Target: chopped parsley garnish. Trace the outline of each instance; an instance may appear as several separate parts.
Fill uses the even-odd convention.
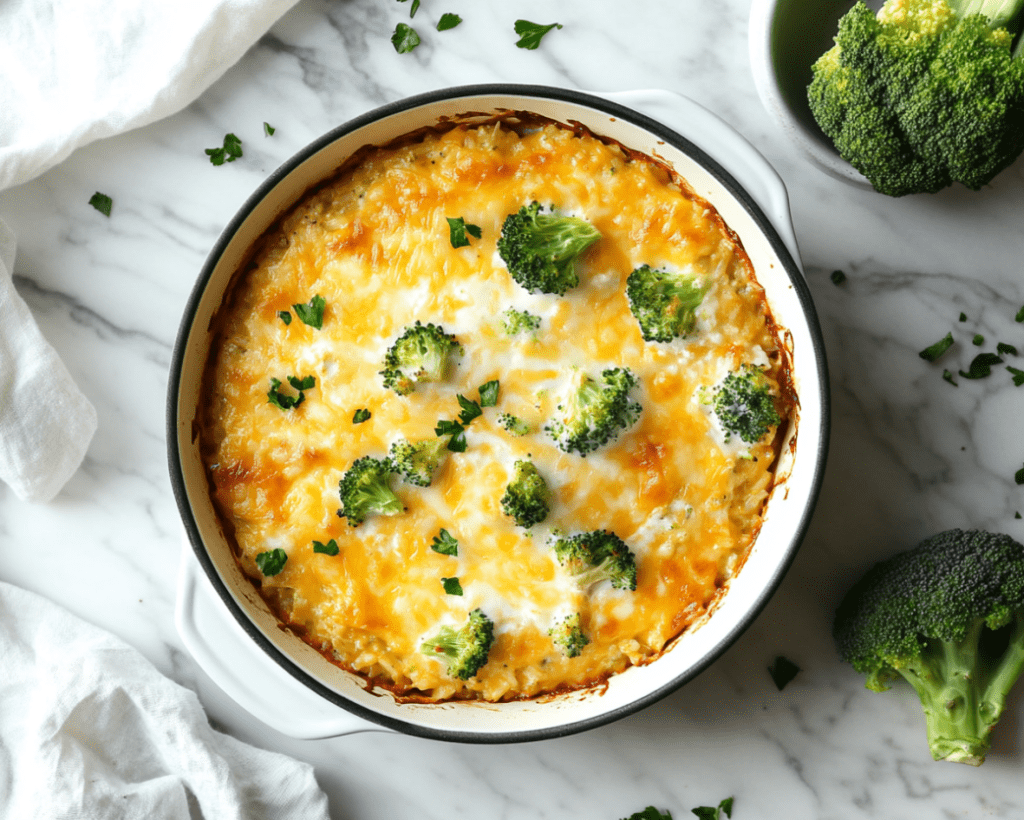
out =
[[[985,340],[984,336],[980,334],[975,334],[972,339],[972,343],[976,346],[980,346],[984,344]]]
[[[280,573],[283,569],[288,559],[287,553],[282,548],[277,548],[260,553],[255,556],[255,563],[262,574],[267,577],[274,576]]]
[[[919,352],[919,356],[926,361],[933,362],[942,356],[954,343],[954,341],[951,333],[947,333],[947,335],[938,341]]]
[[[313,297],[307,304],[294,304],[292,307],[298,317],[303,323],[316,329],[322,329],[323,318],[326,302],[324,298],[318,294]]]
[[[974,358],[971,363],[967,372],[960,370],[959,373],[961,377],[969,379],[979,379],[987,377],[991,375],[991,367],[1002,363],[1002,359],[997,355],[993,353],[981,353]]]
[[[534,50],[538,48],[543,37],[554,28],[561,29],[562,25],[558,23],[548,24],[549,25],[538,24],[522,19],[515,21],[514,27],[515,33],[521,37],[515,45],[520,48]]]
[[[1022,519],[1022,516],[1020,512],[1018,510],[1015,514],[1015,519]]]
[[[452,29],[458,26],[463,20],[458,14],[452,13],[443,13],[436,26],[437,31],[444,31]]]
[[[286,381],[299,393],[293,396],[279,392],[282,383],[279,379],[271,378],[271,388],[268,392],[268,402],[284,410],[289,410],[299,406],[305,399],[305,391],[315,387],[315,377],[309,376],[300,379],[290,375]]]
[[[451,556],[458,556],[458,542],[446,529],[442,528],[437,536],[434,537],[431,544],[431,549],[440,554]]]
[[[1024,306],[1022,306],[1015,316],[1015,321],[1019,323],[1024,323]]]
[[[89,204],[102,214],[108,217],[111,215],[112,206],[113,202],[111,197],[105,194],[96,191],[89,200]]]
[[[778,690],[782,691],[785,687],[801,670],[799,666],[783,656],[776,656],[772,663],[767,669]]]
[[[335,539],[331,538],[326,544],[316,540],[312,541],[313,551],[315,553],[323,554],[331,556],[335,556],[339,554],[339,547]]]
[[[651,805],[642,811],[634,813],[628,818],[624,818],[624,820],[672,820],[671,814],[667,811],[663,813]]]
[[[413,51],[421,42],[420,37],[414,29],[405,23],[399,23],[396,28],[392,36],[391,41],[396,51],[401,54]]]
[[[837,285],[841,285],[846,281],[846,277],[845,273],[841,270],[836,269],[832,272],[830,277],[833,284]]]
[[[721,801],[717,807],[708,807],[704,806],[691,809],[692,813],[702,820],[720,820],[723,814],[728,818],[731,818],[733,803],[734,798],[730,797]]]
[[[454,452],[464,452],[467,448],[467,443],[464,426],[457,421],[447,420],[439,420],[435,428],[435,433],[438,437],[445,436],[450,436],[447,446],[448,450]]]
[[[362,424],[370,419],[372,415],[370,410],[366,408],[359,408],[354,413],[352,420],[352,424]]]
[[[463,426],[470,424],[472,420],[482,415],[482,411],[480,403],[469,399],[458,393],[457,399],[461,408],[459,415],[459,420]]]
[[[958,386],[957,382],[954,379],[953,373],[947,369],[943,370],[942,378],[954,386]]]
[[[482,384],[479,388],[480,406],[485,407],[491,407],[496,406],[499,392],[500,384],[498,380],[492,380]]]
[[[463,217],[451,218],[453,217],[446,217],[449,227],[449,233],[450,243],[453,248],[465,247],[470,245],[469,235],[476,239],[480,239],[482,235],[482,231],[480,227],[474,224],[466,223]]]
[[[959,315],[959,320],[960,322],[964,322],[968,319],[966,313],[962,312]]]
[[[999,342],[997,345],[997,355],[1011,355],[1016,356],[1018,355],[1018,351],[1016,347],[1007,343]]]
[[[224,138],[223,146],[218,148],[205,149],[205,153],[210,157],[210,162],[216,166],[222,165],[226,162],[232,162],[243,155],[242,144],[241,140],[233,133],[227,133]]]
[[[457,577],[443,578],[441,580],[442,585],[446,594],[454,596],[462,596],[464,593],[458,578]]]
[[[277,314],[280,319],[286,326],[291,324],[292,317],[289,311],[285,310],[280,310]]]
[[[268,123],[264,121],[263,125],[265,136],[271,136],[275,133],[276,129]]]
[[[414,17],[420,6],[421,0],[413,0],[410,10],[410,19]],[[407,2],[407,0],[398,0],[398,2]]]
[[[1006,370],[1011,373],[1014,385],[1018,387],[1024,385],[1024,370],[1019,369],[1011,366],[1007,366]]]

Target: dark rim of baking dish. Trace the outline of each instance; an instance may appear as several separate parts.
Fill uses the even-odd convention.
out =
[[[370,722],[411,735],[447,741],[474,743],[511,743],[563,737],[608,724],[657,702],[700,674],[747,629],[777,589],[792,562],[806,532],[820,492],[827,454],[830,428],[830,395],[824,343],[810,291],[790,252],[768,218],[748,193],[720,164],[678,132],[628,107],[584,92],[540,85],[482,84],[446,88],[398,100],[357,117],[324,134],[281,165],[242,205],[212,247],[186,305],[173,352],[169,376],[166,427],[171,482],[185,529],[197,559],[221,599],[244,630],[267,655],[307,687],[334,704]],[[299,165],[336,140],[379,119],[428,104],[457,99],[487,96],[521,96],[527,109],[529,98],[561,101],[585,106],[628,122],[651,133],[693,158],[740,202],[771,245],[798,296],[811,335],[820,386],[821,428],[815,470],[806,506],[786,548],[785,557],[742,619],[697,663],[665,685],[646,692],[620,708],[592,717],[531,730],[504,732],[477,732],[445,729],[413,723],[371,710],[332,690],[296,664],[264,636],[228,591],[205,547],[187,495],[181,463],[178,434],[179,385],[188,337],[202,296],[216,266],[234,234],[267,194]]]

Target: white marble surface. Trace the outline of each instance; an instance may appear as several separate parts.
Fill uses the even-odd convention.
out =
[[[651,803],[684,818],[692,807],[735,795],[734,819],[1024,817],[1024,693],[1018,688],[994,737],[994,751],[981,769],[930,761],[919,706],[908,687],[874,695],[836,657],[830,637],[831,614],[841,592],[872,561],[947,527],[986,527],[1024,539],[1024,490],[1012,478],[1024,463],[1024,393],[1000,367],[990,379],[951,386],[916,353],[951,329],[960,342],[943,365],[964,368],[976,352],[971,335],[1024,347],[1024,326],[1012,320],[1024,301],[1024,161],[1004,172],[988,190],[892,200],[843,185],[807,164],[786,145],[756,97],[747,56],[747,0],[701,4],[646,0],[626,6],[606,0],[554,4],[525,0],[499,5],[457,0],[424,0],[414,21],[425,42],[412,54],[398,55],[389,42],[396,23],[408,20],[408,4],[384,0],[302,0],[245,58],[190,108],[157,124],[83,148],[39,179],[0,194],[0,215],[18,235],[16,285],[80,386],[97,407],[101,423],[82,469],[50,505],[26,505],[0,484],[0,578],[45,595],[134,644],[172,678],[197,690],[215,725],[242,739],[313,763],[337,820],[404,817],[621,818]],[[763,152],[789,186],[797,235],[828,347],[833,395],[832,450],[821,498],[803,549],[775,597],[750,629],[698,679],[639,714],[583,735],[514,746],[463,746],[380,732],[318,741],[295,741],[258,723],[223,695],[184,650],[173,621],[175,582],[181,551],[177,513],[165,467],[164,406],[168,365],[181,311],[208,249],[240,203],[276,166],[317,135],[384,102],[442,86],[491,81],[533,82],[595,91],[658,87],[685,94],[724,118]],[[563,24],[535,52],[516,49],[511,24],[519,17]],[[213,168],[203,153],[230,131],[243,138],[246,156],[232,164]],[[778,652],[795,660],[803,670],[783,692],[777,692],[765,669]],[[114,197],[109,220],[86,204],[96,189]],[[439,34],[432,24],[447,10],[462,14],[462,26]],[[838,288],[828,277],[838,267],[849,276]],[[264,120],[278,130],[265,138]]]

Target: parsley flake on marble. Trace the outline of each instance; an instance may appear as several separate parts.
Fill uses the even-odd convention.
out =
[[[100,192],[95,192],[89,200],[89,204],[105,216],[110,217],[113,202],[111,197]]]
[[[959,322],[963,322],[967,321],[967,317],[966,313],[962,312],[960,312],[959,317]]]
[[[1024,485],[1024,467],[1023,467],[1015,473],[1015,483],[1019,485]]]
[[[410,19],[414,17],[418,10],[420,6],[421,0],[413,0],[410,9]],[[407,0],[397,0],[402,3],[407,2]]]
[[[767,669],[778,690],[781,691],[790,683],[801,670],[800,667],[786,657],[780,655],[775,657],[772,663]]]
[[[264,121],[263,126],[265,136],[271,136],[275,134],[276,129],[268,123]]]
[[[305,324],[316,329],[322,329],[324,311],[326,306],[326,300],[319,294],[312,297],[308,303],[304,304],[294,304],[292,307],[299,319]]]
[[[641,811],[637,812],[622,820],[672,820],[672,815],[667,811],[663,813],[653,806],[649,806]]]
[[[995,365],[1002,364],[1002,359],[997,355],[993,353],[980,353],[972,360],[967,372],[960,370],[959,373],[961,377],[968,379],[978,379],[985,378],[991,375],[991,367]]]
[[[947,333],[943,338],[919,352],[919,356],[926,361],[933,362],[940,358],[954,343],[954,341],[951,333]]]
[[[701,820],[720,820],[723,815],[728,818],[731,818],[734,797],[729,797],[722,800],[717,807],[709,807],[705,806],[694,808],[690,811]]]
[[[401,54],[410,52],[420,45],[421,41],[420,37],[414,29],[405,23],[399,23],[396,28],[392,36],[391,41],[396,51]]]
[[[533,50],[538,48],[544,36],[553,29],[561,29],[562,25],[558,23],[546,24],[538,24],[522,19],[515,21],[514,27],[515,33],[521,37],[515,44],[518,48]]]
[[[985,341],[984,335],[979,334],[975,334],[972,339],[972,344],[979,347],[983,345]]]
[[[997,343],[997,355],[1011,355],[1016,356],[1018,355],[1018,351],[1016,347],[1010,344],[1002,342]]]
[[[457,14],[453,13],[443,13],[436,26],[436,31],[444,31],[452,29],[456,27],[463,22],[462,18]]]
[[[449,226],[449,233],[450,243],[453,248],[465,247],[470,245],[469,236],[479,240],[482,235],[482,231],[480,227],[474,224],[466,223],[463,217],[451,218],[453,217],[445,217]]]
[[[225,135],[222,147],[216,148],[205,149],[205,153],[210,157],[210,163],[216,166],[222,165],[226,162],[232,162],[243,156],[242,142],[234,133],[229,133]]]
[[[1015,316],[1015,321],[1019,323],[1024,323],[1024,306],[1022,306]]]
[[[335,556],[339,554],[339,547],[335,539],[331,539],[325,544],[316,540],[312,541],[313,551],[314,553],[323,554],[331,556]]]
[[[947,369],[943,370],[942,378],[954,386],[958,386],[958,383],[954,380],[954,376],[952,372]]]
[[[446,529],[442,528],[437,536],[434,537],[431,544],[431,549],[440,554],[451,556],[458,556],[458,542]]]
[[[283,569],[288,559],[287,553],[282,548],[276,548],[269,551],[261,552],[255,556],[255,563],[262,574],[267,577],[274,576],[280,573]]]
[[[831,282],[837,286],[843,284],[846,280],[846,274],[841,270],[837,269],[832,272],[830,276]]]
[[[1007,371],[1009,371],[1012,377],[1014,385],[1018,387],[1024,385],[1024,370],[1019,369],[1011,366],[1007,366]]]

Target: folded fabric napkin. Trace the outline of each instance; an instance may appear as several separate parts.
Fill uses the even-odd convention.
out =
[[[42,335],[27,306],[15,290],[11,278],[15,253],[14,236],[0,220],[0,479],[8,483],[20,498],[31,501],[47,501],[53,498],[79,466],[97,426],[97,412],[80,391],[55,351]]]
[[[259,750],[212,729],[195,694],[165,677],[134,649],[34,594],[0,582],[0,816],[9,820],[102,820],[107,817],[122,820],[327,820],[327,802],[309,766],[278,754]]]

